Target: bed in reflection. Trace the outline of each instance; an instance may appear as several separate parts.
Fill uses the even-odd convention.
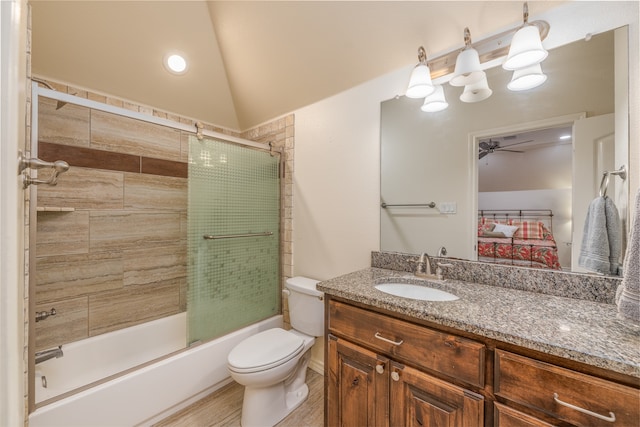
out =
[[[479,210],[478,215],[478,241],[477,248],[479,261],[529,267],[560,270],[560,266],[556,242],[553,235],[552,219],[553,215],[552,210]]]

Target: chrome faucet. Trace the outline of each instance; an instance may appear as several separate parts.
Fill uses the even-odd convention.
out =
[[[444,263],[436,262],[437,265],[435,275],[432,271],[431,260],[426,252],[421,255],[419,260],[417,264],[416,270],[414,274],[419,277],[440,280],[444,280],[444,272],[442,267],[452,267],[453,265],[449,263]],[[446,253],[446,249],[442,252],[442,247],[439,254],[443,252]]]
[[[47,360],[54,358],[59,358],[64,356],[61,345],[56,348],[37,352],[36,351],[35,358],[35,364],[38,364]]]

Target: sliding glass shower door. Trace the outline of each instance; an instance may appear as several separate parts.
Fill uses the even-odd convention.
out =
[[[280,256],[279,241],[280,203],[279,158],[266,152],[212,139],[199,140],[190,136],[189,145],[188,269],[187,305],[188,323],[188,342],[206,341],[279,313],[280,304],[279,269]]]

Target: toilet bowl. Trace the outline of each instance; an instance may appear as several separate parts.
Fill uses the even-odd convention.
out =
[[[310,357],[310,350],[316,338],[324,333],[323,294],[314,287],[318,281],[302,277],[295,277],[287,280],[285,294],[289,299],[290,320],[293,329],[287,331],[281,328],[274,328],[259,333],[244,340],[230,351],[227,366],[232,378],[245,387],[241,421],[242,427],[272,426],[280,421],[306,400],[309,390],[306,381],[306,372]]]

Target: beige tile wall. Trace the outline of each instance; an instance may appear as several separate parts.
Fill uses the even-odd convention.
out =
[[[187,178],[77,167],[73,167],[59,179],[56,187],[39,186],[38,191],[38,206],[42,208],[74,208],[68,212],[38,211],[35,280],[36,311],[56,309],[58,314],[35,324],[35,351],[48,348],[184,311],[186,307],[186,264]],[[48,142],[182,162],[187,162],[189,133],[83,107],[68,104],[61,107],[56,101],[41,98],[39,106],[39,141]],[[283,187],[281,238],[283,251],[282,282],[292,275],[292,230],[293,114],[240,134],[205,124],[205,129],[262,142],[285,151],[285,176]],[[183,123],[195,125],[192,120],[53,82],[49,82],[59,91]]]
[[[72,166],[59,180],[58,186],[39,186],[37,200],[39,208],[73,208],[72,212],[39,212],[37,225],[35,283],[36,312],[56,308],[57,314],[35,324],[35,351],[47,348],[184,311],[186,305],[182,289],[186,284],[186,249],[181,221],[187,206],[187,179]],[[180,131],[68,104],[59,108],[55,101],[43,98],[39,104],[39,141],[180,161],[181,156]]]

